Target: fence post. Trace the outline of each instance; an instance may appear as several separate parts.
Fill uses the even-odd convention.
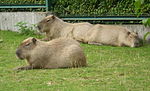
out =
[[[46,12],[50,11],[51,10],[51,6],[52,0],[46,0]]]

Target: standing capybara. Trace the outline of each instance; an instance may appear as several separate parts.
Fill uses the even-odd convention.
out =
[[[82,49],[80,46],[80,44],[76,41],[72,39],[66,38],[61,38],[55,39],[51,41],[47,42],[41,41],[35,38],[30,38],[32,37],[28,38],[22,42],[16,51],[16,55],[21,59],[26,59],[29,64],[28,66],[25,66],[17,68],[18,70],[27,69],[35,69],[46,68],[44,69],[53,68],[62,68],[77,67],[81,67],[86,66],[86,59]]]
[[[125,28],[120,26],[106,25],[96,24],[98,25],[96,25],[89,30],[85,35],[83,39],[84,43],[92,44],[101,45],[106,45],[119,46],[123,46],[136,47],[140,46],[140,41],[137,33],[132,32]]]
[[[81,40],[84,35],[93,25],[87,22],[79,23],[69,23],[65,22],[59,18],[53,15],[49,15],[39,22],[37,26],[40,32],[42,32],[46,33],[46,38],[42,39],[45,40],[49,40],[61,37],[70,38],[72,38],[78,41],[83,41]]]

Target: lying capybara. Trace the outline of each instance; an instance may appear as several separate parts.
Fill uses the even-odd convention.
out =
[[[92,24],[86,22],[80,23],[69,23],[65,22],[57,17],[53,15],[49,15],[39,22],[37,26],[40,32],[45,32],[46,34],[46,38],[42,40],[49,40],[62,37],[68,38],[72,38],[80,42],[91,44],[101,45],[101,44],[105,45],[122,46],[127,46],[134,47],[139,46],[139,39],[136,33],[132,32],[125,28],[120,26],[104,25],[99,25],[101,24],[96,25],[92,25]]]
[[[42,39],[45,40],[49,40],[61,37],[70,38],[72,38],[78,41],[83,41],[81,40],[84,35],[93,25],[87,22],[79,23],[69,23],[65,22],[59,18],[53,15],[50,15],[46,17],[37,24],[37,26],[40,32],[45,32],[46,34],[46,38]]]
[[[53,68],[64,68],[75,67],[79,67],[86,66],[86,59],[82,49],[80,46],[80,44],[76,41],[72,39],[66,38],[60,38],[52,40],[48,42],[40,41],[39,39],[33,38],[30,37],[30,38],[25,39],[20,45],[16,51],[16,55],[21,59],[26,59],[29,64],[28,66],[25,66],[17,68],[18,70],[27,69],[35,69],[46,68],[44,69]]]
[[[119,46],[123,46],[136,47],[140,46],[140,42],[138,41],[140,41],[137,33],[132,32],[125,28],[120,26],[106,25],[97,24],[89,30],[86,34],[83,39],[84,43],[92,44],[101,45],[106,45]]]

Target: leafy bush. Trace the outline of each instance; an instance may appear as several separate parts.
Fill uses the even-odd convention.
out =
[[[142,22],[146,27],[150,27],[150,18],[149,18],[142,20]]]
[[[53,2],[54,7],[52,11],[58,14],[59,15],[87,15],[85,16],[90,15],[97,15],[95,16],[100,15],[137,15],[137,12],[134,11],[134,2],[136,1],[132,0],[68,0],[70,1],[66,0],[55,0],[55,2]],[[147,6],[150,6],[149,3],[148,5],[149,0],[145,0],[144,4],[142,4],[143,9],[142,7],[141,12],[143,14],[149,14],[150,12],[150,7]]]
[[[44,4],[45,2],[45,0],[0,0],[0,4],[2,5],[9,4]]]
[[[142,20],[142,22],[146,27],[150,27],[150,18],[149,18]],[[146,44],[147,37],[150,36],[150,32],[147,32],[144,36],[143,40],[143,44]]]
[[[34,35],[36,32],[36,30],[34,30],[35,25],[32,24],[31,26],[27,26],[27,23],[23,22],[19,22],[14,26],[16,26],[20,29],[18,29],[20,34],[27,35]]]
[[[145,33],[143,39],[143,44],[145,45],[150,43],[147,43],[147,39],[150,34],[150,32],[146,32],[148,33]]]
[[[137,15],[137,14],[139,10],[141,14],[145,15],[149,15],[150,13],[150,7],[149,0],[144,0],[144,3],[140,4],[138,2],[135,4],[134,4],[135,0],[56,0],[51,0],[51,5],[52,9],[51,12],[53,12],[57,14],[58,16],[71,15],[87,16],[91,16],[97,15],[95,16],[106,15]],[[0,4],[44,4],[45,2],[45,0],[0,0]],[[33,9],[0,9],[0,11],[15,11],[19,10],[30,11],[43,11],[46,9],[35,9],[31,8]],[[136,12],[135,10],[135,6],[133,5],[139,6],[139,7],[143,6],[142,7],[141,9],[137,8]],[[136,1],[140,1],[138,0],[136,0]]]
[[[149,6],[149,7],[147,7],[148,8],[150,8],[150,6],[149,5],[144,5],[144,4],[146,0],[135,0],[135,4],[134,2],[135,7],[135,11],[137,14],[137,16],[141,15],[142,13],[143,10],[144,12],[143,8],[144,8],[147,8],[145,7],[145,6]],[[142,23],[146,26],[150,26],[150,18],[149,18],[142,20]]]
[[[45,0],[0,0],[0,6],[3,5],[19,5],[23,4],[25,5],[29,5],[36,4],[34,5],[41,4],[45,4]],[[43,8],[6,8],[8,9],[4,8],[0,8],[0,11],[3,12],[11,12],[24,11],[47,11]]]

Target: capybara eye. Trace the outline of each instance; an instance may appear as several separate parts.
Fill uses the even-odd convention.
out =
[[[32,43],[28,43],[24,46],[28,46]]]
[[[51,19],[47,19],[47,22],[51,21],[49,20]]]

